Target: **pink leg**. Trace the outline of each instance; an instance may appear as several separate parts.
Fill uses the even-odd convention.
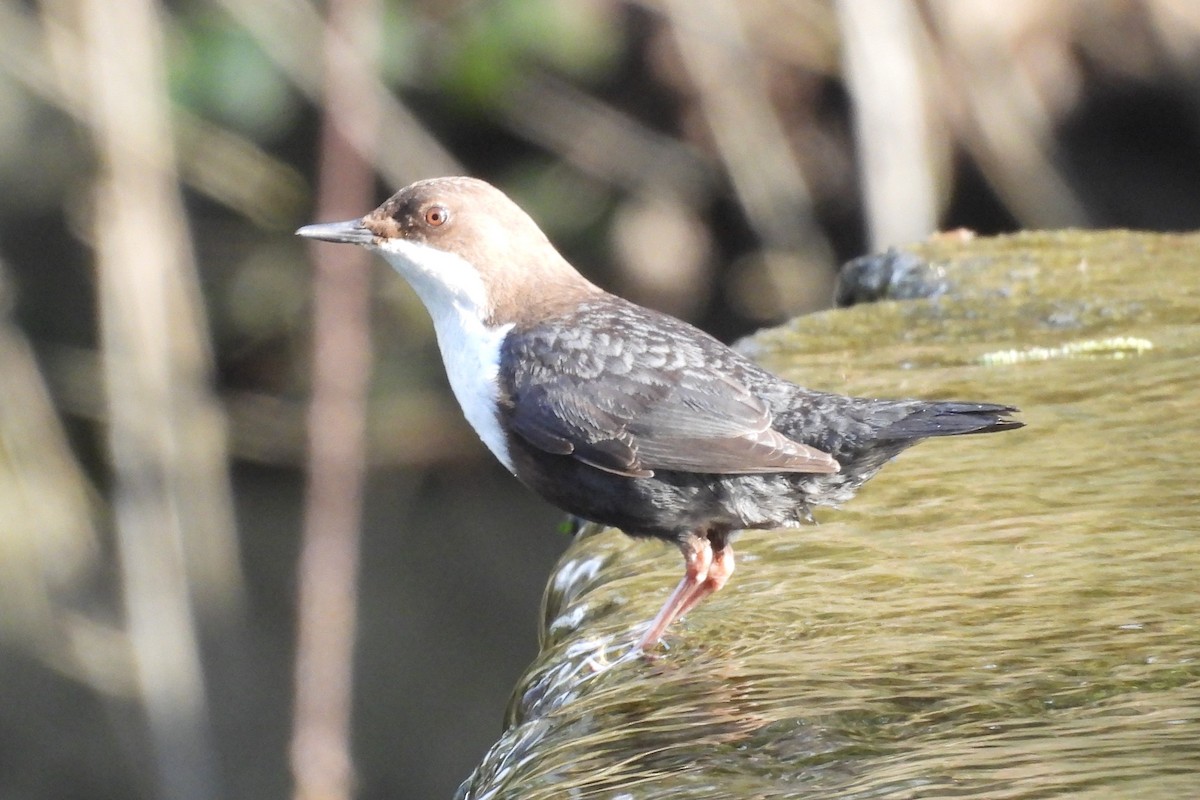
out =
[[[692,534],[679,544],[685,560],[685,575],[652,621],[649,629],[635,647],[635,651],[645,651],[657,643],[668,626],[681,615],[683,607],[689,600],[706,582],[713,559],[713,551],[710,543],[706,537]]]
[[[690,596],[685,599],[676,616],[682,617],[703,600],[723,587],[733,573],[735,566],[734,552],[731,544],[725,543],[715,549],[706,579],[693,590]]]

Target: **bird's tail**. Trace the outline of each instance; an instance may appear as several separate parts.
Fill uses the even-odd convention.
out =
[[[1018,412],[1016,407],[995,404],[954,402],[931,402],[920,404],[910,413],[877,431],[875,437],[877,441],[893,441],[916,440],[929,437],[996,432],[1023,427],[1024,423],[1009,418],[1011,414]]]

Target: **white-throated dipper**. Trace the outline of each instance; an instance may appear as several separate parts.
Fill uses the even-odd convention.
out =
[[[406,187],[360,220],[305,226],[296,232],[307,238],[361,245],[379,252],[413,287],[431,315],[450,384],[469,422],[492,453],[521,481],[555,505],[582,518],[617,527],[632,536],[661,538],[675,543],[683,553],[686,573],[637,645],[642,651],[656,643],[670,624],[725,584],[735,567],[731,540],[735,531],[796,526],[811,521],[811,506],[842,504],[892,457],[926,437],[1010,430],[1023,424],[1008,417],[1018,409],[998,404],[861,399],[805,389],[776,376],[691,325],[609,294],[586,280],[556,250],[532,219],[502,192],[477,178],[454,177],[420,181]]]

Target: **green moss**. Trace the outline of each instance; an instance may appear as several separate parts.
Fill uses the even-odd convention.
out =
[[[507,733],[465,791],[469,798],[495,789],[528,798],[630,793],[640,798],[870,796],[1065,796],[1091,792],[1173,797],[1200,771],[1200,429],[1200,237],[1068,231],[925,243],[910,248],[944,283],[940,294],[924,300],[886,301],[803,317],[743,344],[755,357],[806,385],[859,395],[945,397],[1005,402],[1021,406],[1028,427],[1017,432],[924,443],[890,465],[844,510],[826,512],[818,528],[745,534],[738,542],[740,568],[728,587],[667,634],[671,648],[654,661],[616,661],[677,579],[681,564],[672,547],[593,530],[573,544],[547,594],[545,649],[518,689],[539,701],[514,706]]]

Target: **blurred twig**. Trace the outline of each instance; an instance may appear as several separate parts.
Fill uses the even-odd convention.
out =
[[[768,248],[783,250],[803,248],[819,252],[826,249],[823,234],[815,227],[808,187],[785,133],[767,95],[750,43],[745,38],[738,5],[715,0],[666,0],[660,5],[669,20],[680,53],[698,92],[702,109],[718,150],[750,222]]]
[[[436,389],[415,385],[377,399],[368,409],[367,461],[370,466],[420,468],[478,460],[480,453],[478,440],[457,409],[443,402],[444,398]],[[229,422],[231,457],[253,463],[300,467],[307,457],[306,422],[308,408],[299,399],[260,392],[227,390],[219,397]],[[43,343],[38,351],[44,365],[46,383],[55,404],[67,414],[107,425],[108,413],[95,388],[103,382],[99,355],[93,350]]]
[[[715,172],[698,153],[678,140],[651,130],[648,126],[549,74],[530,71],[501,106],[503,118],[510,129],[558,156],[580,171],[596,179],[612,183],[634,194],[667,192],[686,203],[710,196],[716,180]]]
[[[365,406],[370,357],[369,319],[369,275],[366,251],[356,247],[315,245],[313,395],[308,422],[310,456],[303,539],[300,563],[295,715],[290,755],[296,800],[347,800],[353,795],[353,765],[350,740],[358,558],[365,460]],[[373,173],[369,156],[381,119],[371,64],[378,49],[379,6],[372,0],[336,0],[332,2],[323,45],[325,83],[317,216],[322,219],[343,218],[363,213],[373,193]]]
[[[744,30],[741,5],[720,0],[663,0],[660,5],[668,20],[683,61],[695,87],[704,116],[746,216],[768,252],[797,256],[803,260],[803,269],[831,274],[832,248],[816,222],[810,191],[785,131],[770,100],[756,56]],[[781,307],[775,311],[792,310],[799,301],[790,290],[796,283],[785,272],[798,266],[793,262],[769,257],[763,261],[764,274],[772,287],[771,293]]]
[[[221,416],[207,389],[210,367],[207,338],[175,175],[157,8],[148,0],[112,4],[99,0],[78,0],[80,70],[61,77],[63,81],[85,79],[88,118],[103,164],[95,195],[95,237],[106,392],[110,411],[109,444],[115,479],[113,500],[126,615],[141,697],[148,718],[160,795],[166,798],[205,798],[219,795],[193,605],[226,612],[238,603],[241,593]]]
[[[459,164],[396,98],[368,65],[366,56],[343,31],[330,32],[323,26],[314,6],[304,0],[220,0],[220,5],[252,35],[266,53],[302,92],[315,101],[323,102],[325,85],[320,62],[311,55],[322,49],[355,72],[359,83],[344,89],[366,99],[377,109],[379,123],[374,130],[360,119],[348,118],[339,123],[347,145],[358,157],[375,166],[388,184],[398,188],[418,177],[459,174],[462,170]]]
[[[906,242],[922,239],[937,229],[939,209],[936,179],[940,171],[934,160],[919,44],[923,32],[918,12],[911,0],[876,0],[870,4],[854,0],[835,0],[842,36],[843,71],[854,105],[854,141],[860,157],[860,177],[870,250],[877,251]]]
[[[29,344],[9,318],[8,278],[0,263],[0,398],[0,588],[0,635],[15,636],[52,663],[76,673],[89,671],[90,664],[77,661],[65,630],[69,627],[57,596],[62,590],[72,588],[98,559],[99,551],[87,481],[72,453]]]
[[[295,217],[295,209],[302,199],[301,179],[294,170],[245,137],[198,118],[179,107],[172,108],[172,128],[177,141],[177,160],[181,180],[204,194],[259,223],[279,226]],[[0,4],[0,67],[35,96],[86,124],[89,116],[86,81],[59,81],[56,75],[79,74],[82,51],[77,34],[61,16],[59,3],[46,3],[40,25],[16,4]]]
[[[1066,112],[1039,94],[1034,76],[1039,64],[1021,56],[1019,34],[1033,33],[1034,19],[1040,20],[1042,11],[1035,6],[1012,6],[1002,26],[990,9],[975,2],[942,2],[931,0],[927,6],[941,61],[941,78],[957,101],[958,115],[946,114],[956,128],[952,133],[971,154],[976,163],[1022,227],[1086,227],[1087,213],[1062,171],[1055,138],[1055,120]],[[1073,9],[1056,7],[1059,14],[1069,14]]]

